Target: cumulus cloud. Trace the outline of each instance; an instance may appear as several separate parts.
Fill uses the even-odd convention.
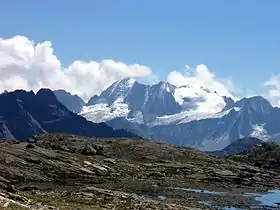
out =
[[[77,94],[81,96],[85,99],[89,99],[92,95],[97,94],[107,87],[116,80],[128,77],[145,77],[149,76],[154,77],[152,72],[149,67],[137,64],[130,65],[112,60],[104,60],[100,62],[92,61],[75,61],[67,67],[63,67],[60,61],[55,55],[50,41],[45,41],[41,43],[36,43],[23,36],[16,36],[8,39],[4,39],[0,38],[0,91],[20,89],[31,90],[36,91],[42,87],[54,89],[64,89],[74,94]]]
[[[280,107],[280,73],[279,75],[275,75],[271,76],[268,80],[264,82],[264,86],[269,87],[268,92],[263,94],[272,104],[272,105]]]
[[[184,72],[183,73],[178,71],[172,71],[168,76],[167,81],[172,84],[176,86],[183,86],[187,85],[197,87],[202,87],[207,88],[211,90],[215,91],[220,94],[218,95],[225,96],[235,98],[231,93],[234,88],[234,86],[231,78],[217,78],[214,73],[210,72],[206,66],[202,64],[201,64],[194,68],[187,66]]]
[[[79,60],[75,61],[67,67],[63,66],[59,59],[55,54],[51,41],[45,41],[41,43],[36,43],[24,36],[16,36],[8,39],[0,38],[0,92],[7,90],[9,91],[17,89],[33,90],[36,91],[41,88],[64,89],[70,93],[80,95],[83,99],[87,100],[92,96],[99,93],[113,83],[114,81],[128,77],[132,77],[137,78],[141,81],[145,80],[149,83],[159,82],[157,78],[149,67],[137,64],[128,64],[112,60],[104,60],[99,62],[95,61],[83,61]],[[198,65],[195,69],[187,65],[184,72],[173,71],[167,76],[167,81],[177,86],[189,85],[194,86],[200,86],[217,91],[219,95],[233,97],[230,91],[234,89],[231,78],[217,78],[214,73],[210,72],[205,65]],[[270,95],[277,95],[272,90]]]

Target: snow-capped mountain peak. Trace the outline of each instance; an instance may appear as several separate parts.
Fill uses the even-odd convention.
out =
[[[93,105],[97,103],[106,103],[110,105],[120,98],[124,99],[129,93],[133,87],[136,82],[135,79],[131,78],[124,78],[126,79],[119,80],[115,82],[100,94],[100,96],[93,96],[89,101],[87,105]]]
[[[108,95],[109,96],[115,95],[120,96],[124,96],[133,86],[135,82],[135,79],[131,78],[124,78],[126,79],[116,81],[116,82],[111,85],[107,90],[107,91],[102,92],[105,94],[106,92]]]
[[[162,81],[155,85],[155,86],[159,87],[159,89],[161,92],[164,91],[169,92],[173,92],[173,91],[175,87],[176,86],[174,86],[169,83],[165,81]]]
[[[229,109],[235,107],[239,107],[244,112],[248,112],[248,111],[256,113],[269,114],[271,111],[273,107],[272,106],[269,102],[269,101],[264,98],[260,96],[255,96],[248,98],[244,98],[238,101],[232,103],[232,102],[227,104],[229,105],[225,107],[224,110]]]
[[[131,88],[134,84],[136,81],[134,78],[128,78],[130,77],[120,80],[118,80],[118,81],[114,83],[120,88]]]
[[[207,115],[208,114],[214,115],[213,114],[221,112],[227,103],[224,97],[219,95],[217,92],[201,86],[192,86],[188,85],[177,87],[165,81],[162,81],[153,85],[144,85],[131,78],[127,78],[114,82],[112,85],[102,92],[100,96],[94,96],[88,104],[90,106],[95,105],[91,108],[88,107],[84,108],[82,114],[90,120],[95,122],[100,121],[100,117],[104,111],[104,116],[108,114],[106,110],[112,106],[118,105],[118,112],[114,112],[113,117],[125,117],[131,120],[136,118],[138,123],[142,115],[142,123],[155,121],[159,116],[159,119],[164,116],[172,116],[171,118],[176,120],[177,115],[181,120],[182,117]],[[99,113],[99,119],[92,118],[96,114],[91,114],[92,110]],[[121,111],[122,107],[126,110]],[[99,107],[100,103],[100,110],[98,111]],[[117,115],[121,112],[120,116]],[[105,110],[104,107],[108,107]]]

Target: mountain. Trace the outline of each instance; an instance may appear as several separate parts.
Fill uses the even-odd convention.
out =
[[[105,123],[100,123],[98,124],[88,121],[84,118],[70,111],[61,103],[57,99],[54,93],[48,89],[41,89],[36,94],[32,91],[28,92],[23,90],[17,90],[13,92],[6,92],[0,95],[0,134],[2,138],[25,140],[36,134],[49,132],[68,133],[91,137],[111,137],[128,136],[132,137],[136,135],[122,130],[116,131]]]
[[[166,82],[160,82],[154,85],[145,85],[138,82],[131,78],[127,78],[115,82],[98,96],[93,96],[82,110],[80,114],[93,122],[105,122],[119,117],[123,117],[137,123],[152,124],[156,122],[164,122],[166,118],[179,114],[179,116],[171,121],[174,122],[179,118],[185,119],[186,116],[195,115],[198,113],[213,114],[219,111],[226,105],[226,101],[224,97],[217,94],[217,92],[202,87],[186,86],[177,87]],[[166,123],[170,125],[170,120]]]
[[[263,143],[263,141],[257,138],[251,137],[247,137],[245,138],[239,139],[235,141],[228,146],[221,150],[212,152],[211,154],[218,156],[229,156],[237,154],[243,152],[247,152],[249,151],[255,146]]]
[[[63,104],[67,107],[66,108],[75,113],[77,113],[81,112],[82,108],[85,104],[85,103],[82,98],[81,98],[77,95],[72,95],[64,90],[60,89],[58,90],[54,90],[53,92],[58,100]]]
[[[105,122],[116,129],[125,129],[135,133],[146,138],[155,139],[183,146],[189,146],[208,151],[215,151],[223,149],[238,139],[246,137],[255,137],[264,140],[274,139],[276,141],[280,140],[280,128],[279,124],[280,114],[280,109],[272,106],[267,100],[260,96],[256,96],[237,100],[230,96],[223,96],[214,90],[196,85],[186,85],[178,87],[163,81],[153,85],[144,85],[130,78],[126,78],[115,82],[100,94],[93,96],[91,100],[84,106],[79,114],[87,119],[96,123]]]
[[[101,93],[100,97],[94,96],[87,105],[89,106],[99,104],[105,104],[113,109],[117,107],[125,109],[126,116],[130,118],[135,117],[139,112],[143,116],[148,116],[149,119],[152,116],[161,116],[170,114],[174,114],[181,111],[181,107],[175,100],[172,94],[175,87],[166,82],[161,82],[155,85],[149,86],[141,84],[131,78],[126,78],[128,79],[121,80],[114,83],[107,89]],[[121,104],[127,105],[121,107]]]
[[[276,141],[279,140],[279,136],[280,129],[279,125],[280,113],[280,109],[273,107],[262,97],[254,97],[241,100],[245,103],[236,102],[236,106],[234,106],[228,110],[216,114],[209,117],[203,117],[192,120],[187,120],[175,123],[151,126],[146,125],[144,129],[147,136],[151,138],[166,141],[174,144],[194,147],[203,150],[212,151],[221,150],[236,140],[245,137],[255,137],[264,140],[272,139]],[[136,133],[140,134],[143,129],[143,125],[138,125],[133,122],[129,122],[126,118],[121,120],[126,122],[121,124],[115,120],[112,120],[107,123],[113,127],[118,128],[127,128],[129,131],[133,126],[133,131],[138,130]],[[129,126],[126,124],[135,124]]]

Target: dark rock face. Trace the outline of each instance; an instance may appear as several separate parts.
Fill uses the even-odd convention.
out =
[[[58,100],[63,104],[65,105],[67,109],[75,113],[79,113],[82,109],[82,108],[85,104],[85,103],[82,98],[81,98],[77,95],[72,95],[64,90],[54,90],[53,92]]]
[[[135,137],[134,134],[124,131],[116,131],[106,124],[104,123],[96,124],[86,120],[86,119],[70,111],[61,103],[57,99],[53,92],[48,89],[40,89],[37,94],[21,90],[17,90],[13,92],[0,94],[0,115],[2,124],[2,128],[0,134],[5,138],[15,138],[21,140],[27,140],[32,136],[37,134],[49,132],[55,132],[77,134],[77,135],[93,137],[109,137],[126,136]]]
[[[150,86],[141,84],[128,78],[128,79],[121,80],[114,83],[107,89],[100,94],[100,96],[93,96],[89,101],[87,105],[93,105],[99,103],[107,103],[110,105],[120,97],[122,97],[124,101],[128,106],[131,111],[130,115],[133,116],[133,112],[141,111],[145,117],[149,118],[151,116],[158,116],[169,115],[177,113],[182,110],[181,106],[176,102],[174,97],[172,94],[174,91],[175,86],[172,85],[166,82],[161,82],[155,85]]]
[[[146,99],[149,95],[149,86],[141,84],[137,82],[136,81],[126,96],[124,102],[127,103],[132,110],[137,111],[141,110],[144,108]]]
[[[114,128],[118,130],[125,128],[125,130],[129,131],[138,135],[141,137],[145,138],[149,138],[150,136],[151,128],[150,128],[146,125],[145,124],[141,124],[133,123],[124,118],[115,118],[115,119],[108,121],[107,124]]]
[[[156,116],[171,115],[177,113],[179,113],[182,109],[180,105],[176,102],[174,97],[172,94],[172,92],[174,88],[175,87],[166,82],[161,82],[157,84],[152,86],[151,85],[149,92],[149,96],[144,108],[143,113],[152,113],[156,115]]]
[[[92,96],[86,105],[95,105],[93,104],[97,103],[98,97],[99,96],[96,95]]]
[[[223,109],[223,111],[227,110],[233,107],[234,107],[234,102],[232,98],[224,96],[224,100],[226,103],[226,105]]]
[[[0,95],[0,115],[4,123],[6,128],[7,128],[14,138],[21,139],[26,139],[37,133],[44,133],[45,131],[41,126],[39,122],[26,110],[23,104],[23,100],[27,99],[31,102],[36,99],[36,95],[32,92],[26,92],[22,90],[19,90],[12,93],[4,93]],[[37,110],[40,112],[45,113],[41,110]]]

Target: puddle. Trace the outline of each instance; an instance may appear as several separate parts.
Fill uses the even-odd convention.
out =
[[[198,203],[210,206],[212,205],[213,201],[209,200],[210,201],[199,201]]]
[[[158,199],[162,201],[166,200],[167,198],[164,196],[158,196]]]
[[[258,206],[267,207],[279,207],[280,210],[280,190],[272,190],[265,193],[253,193],[237,194],[233,194],[225,192],[210,191],[208,190],[203,189],[185,188],[173,188],[176,190],[181,190],[190,192],[194,192],[202,194],[219,195],[236,195],[249,197],[254,199],[259,202],[260,202],[260,205]],[[210,206],[215,207],[216,207],[211,200],[209,201],[200,201],[199,203]],[[219,209],[228,210],[240,210],[240,209],[232,207],[218,207]]]
[[[254,197],[255,200],[261,202],[262,207],[263,206],[280,207],[280,190],[271,190],[266,193],[260,194],[255,194]]]
[[[203,194],[208,194],[221,195],[226,194],[225,192],[221,192],[211,191],[203,189],[186,188],[173,188],[176,190],[181,190],[191,192],[195,192]]]

